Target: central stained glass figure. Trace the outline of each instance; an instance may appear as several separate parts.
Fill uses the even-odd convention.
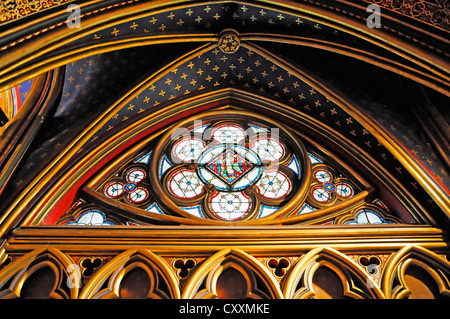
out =
[[[277,136],[272,136],[267,128],[256,126],[247,126],[234,123],[222,123],[217,125],[211,124],[204,126],[202,130],[191,130],[189,137],[185,137],[172,144],[170,153],[174,164],[171,169],[167,169],[166,184],[170,194],[175,196],[181,207],[190,213],[195,212],[202,217],[211,216],[224,220],[238,220],[244,218],[250,214],[273,212],[276,208],[292,190],[293,180],[297,172],[292,172],[292,167],[300,168],[294,155],[286,151],[285,145],[278,140]],[[279,163],[293,163],[294,160],[296,165],[286,166]],[[165,157],[165,164],[169,163],[169,157]],[[210,134],[203,134],[208,127]],[[250,132],[252,137],[246,139]],[[211,138],[203,138],[205,135]],[[202,133],[202,137],[197,134]]]
[[[240,177],[249,171],[253,167],[254,166],[234,152],[228,151],[223,154],[219,155],[216,159],[206,166],[210,171],[214,173],[227,183],[231,185]]]
[[[199,161],[199,168],[198,170],[200,178],[207,184],[213,184],[218,190],[229,191],[237,191],[245,188],[256,181],[260,175],[261,171],[261,162],[257,155],[252,151],[241,146],[227,144],[229,145],[220,145],[205,151]]]

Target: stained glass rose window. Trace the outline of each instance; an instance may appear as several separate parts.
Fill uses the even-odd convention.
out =
[[[185,123],[169,132],[156,148],[156,154],[152,155],[154,169],[162,182],[156,188],[156,198],[163,198],[163,204],[183,210],[181,214],[188,213],[204,218],[232,221],[263,217],[277,211],[294,197],[302,185],[301,176],[309,164],[306,151],[300,141],[269,120],[256,119],[246,114],[234,113],[230,115],[217,115]]]
[[[361,201],[361,189],[368,187],[358,178],[351,178],[356,172],[349,167],[345,168],[334,158],[323,156],[307,141],[307,148],[302,141],[305,137],[291,127],[287,128],[274,120],[252,113],[233,110],[228,112],[216,111],[205,113],[197,117],[191,117],[165,129],[162,134],[157,134],[158,139],[146,146],[131,160],[124,164],[102,182],[98,189],[106,198],[93,201],[92,205],[99,205],[101,201],[105,203],[106,211],[113,215],[119,215],[117,223],[185,223],[203,225],[240,223],[247,225],[260,224],[274,224],[278,220],[296,223],[300,220],[312,220],[320,224],[344,223],[348,224],[377,223],[376,215],[385,220],[387,208]],[[365,207],[380,213],[372,214],[355,214]],[[72,215],[77,216],[86,208],[81,207],[74,210]],[[331,206],[336,207],[336,212],[329,213]]]

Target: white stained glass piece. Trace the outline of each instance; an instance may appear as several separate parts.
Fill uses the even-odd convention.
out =
[[[269,170],[262,173],[261,177],[255,185],[259,193],[264,197],[274,199],[278,199],[284,197],[290,193],[292,186],[291,182],[287,176],[283,173],[279,171],[275,170]]]
[[[287,166],[288,167],[299,177],[300,177],[300,167],[298,162],[295,156],[293,156],[291,160]]]
[[[133,203],[139,204],[143,202],[149,197],[149,193],[148,190],[142,187],[137,187],[136,189],[128,193],[128,199]]]
[[[339,197],[344,198],[351,198],[354,194],[354,190],[352,186],[348,183],[341,182],[337,184],[336,185],[336,193]]]
[[[173,166],[169,161],[165,155],[161,161],[160,168],[160,177],[162,177],[165,172]]]
[[[116,181],[114,182],[112,182],[106,185],[104,192],[106,196],[112,198],[116,198],[120,196],[124,193],[124,184],[120,182]]]
[[[151,151],[136,161],[135,162],[135,163],[139,163],[148,164],[152,153],[154,151]]]
[[[216,157],[225,152],[226,148],[226,146],[222,145],[220,145],[205,151],[201,157],[198,162],[200,166],[201,165],[208,164],[216,158]]]
[[[252,129],[254,132],[255,133],[265,133],[269,132],[268,130],[262,127],[261,127],[254,125],[249,125]]]
[[[77,219],[77,223],[78,225],[87,226],[108,226],[112,225],[111,223],[107,222],[106,222],[104,214],[102,212],[95,210],[91,210],[82,214],[78,220]]]
[[[298,214],[305,214],[316,210],[316,209],[307,204],[304,204],[304,205],[301,209]]]
[[[136,222],[126,221],[126,225],[129,226],[140,226],[140,224],[134,223]]]
[[[197,138],[184,138],[177,142],[176,142],[173,148],[173,161],[178,164],[184,162],[197,161],[205,150],[206,146],[205,142]]]
[[[324,163],[316,157],[309,153],[308,154],[308,155],[310,159],[312,165],[313,165],[320,163]]]
[[[168,187],[171,193],[177,197],[186,199],[198,197],[202,193],[204,185],[197,175],[195,171],[191,171],[186,169],[181,169],[173,174],[170,178],[168,182]]]
[[[241,190],[245,189],[246,187],[253,184],[259,177],[261,173],[261,168],[259,167],[254,167],[250,172],[245,175],[240,179],[232,186],[232,190],[234,191]]]
[[[206,129],[209,125],[202,125],[204,126],[197,127],[192,130],[192,132],[198,134],[202,134],[204,133]]]
[[[357,224],[382,224],[383,220],[379,215],[374,212],[370,210],[365,209],[359,212],[358,212],[355,219]]]
[[[236,153],[244,158],[249,162],[252,164],[257,165],[261,164],[261,163],[257,155],[252,151],[248,149],[241,146],[235,145],[233,148]]]
[[[219,218],[227,220],[235,220],[239,219],[243,217],[248,213],[252,206],[251,199],[246,195],[242,192],[227,193],[221,192],[217,192],[210,200],[209,206],[211,211],[216,214]]]
[[[202,218],[206,218],[205,217],[202,212],[201,206],[199,205],[195,206],[189,207],[180,207],[184,210],[190,214],[192,214],[194,216]]]
[[[246,135],[244,129],[238,125],[234,124],[221,124],[214,128],[212,135],[213,139],[217,141],[222,144],[238,144],[244,139]]]
[[[163,212],[156,203],[154,203],[147,208],[144,210],[151,212],[160,214],[164,214]]]
[[[203,167],[199,167],[198,172],[199,170],[199,174],[202,179],[204,183],[213,185],[219,190],[228,190],[228,185],[223,181],[207,169]]]
[[[129,182],[134,183],[138,183],[142,181],[146,176],[146,172],[142,169],[134,169],[127,172],[126,176],[126,180]]]
[[[283,145],[278,141],[274,139],[270,138],[268,139],[257,139],[252,146],[251,149],[253,151],[259,156],[260,160],[265,161],[278,161],[283,157],[285,153],[285,149]]]
[[[313,172],[313,176],[315,180],[321,183],[331,182],[333,178],[333,176],[331,172],[325,169],[318,169]]]
[[[326,191],[321,187],[317,187],[312,190],[312,195],[315,201],[316,200],[318,202],[325,203],[331,200],[331,194]]]
[[[279,209],[278,207],[273,207],[262,205],[261,204],[261,209],[259,215],[258,214],[257,218],[262,218],[267,216],[273,213]]]

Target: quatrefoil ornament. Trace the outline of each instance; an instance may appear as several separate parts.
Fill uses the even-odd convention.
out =
[[[330,167],[323,164],[318,164],[313,167],[312,180],[309,197],[310,202],[315,206],[328,206],[334,204],[338,199],[343,200],[353,197],[355,193],[354,186],[345,178],[337,176],[339,175]]]

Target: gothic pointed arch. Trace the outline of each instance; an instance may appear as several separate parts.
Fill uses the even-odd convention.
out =
[[[172,269],[159,257],[150,251],[143,249],[130,249],[120,254],[101,267],[97,271],[86,284],[80,295],[80,299],[139,299],[143,298],[156,299],[178,299],[180,295],[178,281]],[[139,289],[135,289],[136,282],[140,283]]]
[[[218,252],[204,261],[196,270],[192,275],[186,284],[182,293],[182,298],[194,299],[201,298],[209,299],[216,298],[232,298],[234,289],[239,290],[239,299],[261,299],[274,298],[279,299],[283,297],[280,289],[278,283],[268,270],[260,262],[250,255],[238,249],[225,249]],[[233,278],[233,280],[226,280],[225,283],[220,283],[221,276]],[[241,274],[236,276],[236,272]]]
[[[337,275],[339,279],[336,283],[342,286],[342,297],[358,299],[369,299],[367,298],[383,299],[384,295],[373,280],[373,279],[366,271],[347,256],[336,250],[325,247],[319,247],[302,256],[291,269],[284,284],[283,291],[284,295],[288,298],[310,299],[315,297],[318,290],[313,283],[313,279],[316,273],[322,267],[329,269]]]
[[[51,247],[47,248],[37,249],[19,258],[9,257],[8,265],[3,268],[0,273],[0,281],[2,284],[0,287],[1,298],[20,298],[43,299],[49,298],[56,299],[62,299],[77,298],[79,293],[77,280],[80,276],[78,268],[73,267],[74,261],[68,256],[59,250]]]
[[[403,248],[391,256],[387,263],[384,271],[382,277],[381,287],[387,298],[400,299],[407,298],[413,294],[413,290],[418,291],[414,286],[412,281],[408,280],[408,276],[413,278],[419,276],[421,271],[426,273],[431,277],[431,281],[422,281],[423,284],[429,289],[430,293],[434,293],[436,298],[440,295],[443,298],[448,298],[450,294],[449,291],[449,262],[445,258],[419,246],[410,245]],[[418,268],[420,270],[408,274],[408,269]],[[437,288],[435,292],[432,291],[434,284]],[[420,276],[418,280],[421,281]],[[411,298],[418,298],[413,296]]]

